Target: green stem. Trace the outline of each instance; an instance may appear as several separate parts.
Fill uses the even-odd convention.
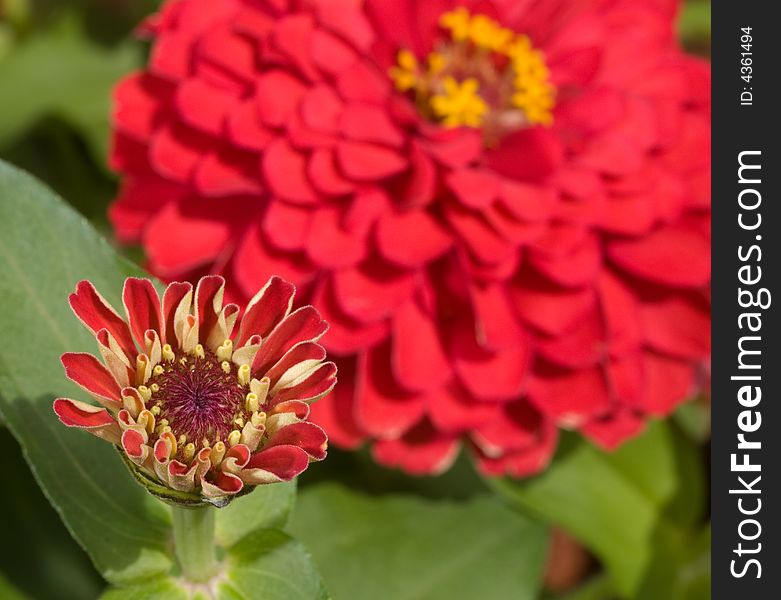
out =
[[[215,526],[215,509],[211,507],[202,507],[192,508],[172,506],[175,552],[183,574],[187,579],[193,582],[205,582],[215,574],[217,564],[216,559],[214,536]]]

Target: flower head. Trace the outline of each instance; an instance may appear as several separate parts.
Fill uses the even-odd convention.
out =
[[[172,502],[188,504],[209,503],[220,506],[257,485],[289,480],[305,470],[311,460],[322,460],[326,454],[326,435],[320,427],[308,421],[310,403],[329,393],[335,384],[336,365],[325,361],[325,350],[317,342],[328,327],[314,308],[306,306],[291,312],[295,287],[275,276],[250,300],[237,331],[233,331],[241,310],[234,304],[223,305],[225,281],[219,276],[207,276],[199,280],[194,292],[190,283],[170,283],[161,300],[150,279],[127,278],[122,295],[127,321],[110,306],[87,280],[79,283],[69,300],[73,311],[96,337],[102,362],[89,353],[65,353],[61,359],[68,377],[91,394],[102,407],[61,397],[54,402],[54,410],[64,425],[80,428],[117,445],[134,474],[153,493]]]
[[[143,29],[155,39],[147,69],[124,80],[117,89],[112,163],[124,176],[123,191],[110,212],[118,237],[143,243],[152,271],[165,279],[188,278],[207,270],[230,274],[233,298],[248,297],[271,272],[285,276],[332,324],[324,343],[339,362],[342,383],[332,397],[316,406],[314,416],[335,443],[352,447],[368,439],[378,461],[420,474],[445,470],[462,443],[473,450],[484,473],[524,476],[544,468],[554,450],[559,428],[575,429],[608,448],[637,433],[649,417],[667,414],[699,385],[709,350],[709,72],[707,64],[684,54],[675,40],[675,0],[416,1],[412,0],[180,0],[168,3]]]

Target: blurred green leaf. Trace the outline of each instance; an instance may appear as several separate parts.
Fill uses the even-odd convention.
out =
[[[169,577],[158,578],[135,585],[112,588],[108,590],[101,596],[101,600],[191,600],[190,595],[188,590],[179,585],[177,581]]]
[[[671,499],[677,488],[677,475],[672,434],[663,423],[652,423],[642,436],[628,443],[615,453],[606,453],[583,441],[570,441],[547,471],[535,478],[522,482],[507,479],[492,481],[493,486],[516,505],[566,529],[600,558],[610,572],[619,591],[627,597],[633,597],[652,558],[652,537],[666,503]]]
[[[537,598],[547,542],[547,531],[542,525],[513,511],[493,496],[482,496],[463,502],[425,500],[418,497],[397,495],[373,497],[360,494],[334,484],[320,484],[301,491],[290,529],[311,551],[335,600],[349,600],[355,598],[378,600],[432,600],[462,598],[517,600]]]
[[[543,600],[614,600],[616,597],[615,588],[611,578],[604,574],[600,574],[593,577],[575,590],[562,595],[545,597]]]
[[[678,26],[679,35],[684,44],[692,50],[705,50],[710,43],[711,33],[711,0],[688,0],[684,3],[679,17]]]
[[[119,296],[125,276],[141,274],[139,270],[117,256],[86,222],[37,181],[10,166],[0,162],[0,327],[8,343],[0,345],[0,414],[21,445],[38,482],[77,540],[84,546],[103,575],[111,582],[123,582],[168,571],[172,563],[166,550],[170,537],[168,510],[133,481],[117,453],[108,443],[60,424],[51,409],[53,398],[62,395],[86,399],[85,393],[65,379],[58,355],[65,351],[93,351],[94,339],[71,313],[66,299],[78,280],[88,277],[115,306],[120,305]]]
[[[218,585],[218,598],[236,598],[250,600],[323,600],[328,597],[319,575],[310,556],[303,546],[281,531],[272,529],[264,529],[252,533],[231,549],[226,559],[225,576]]]
[[[56,26],[37,32],[13,47],[0,61],[0,146],[5,146],[42,118],[53,115],[61,117],[78,129],[86,138],[96,160],[103,164],[108,151],[109,121],[111,90],[118,80],[141,62],[139,48],[129,42],[110,49],[93,43],[83,34],[75,18],[63,18]]]
[[[38,486],[25,462],[18,444],[7,429],[1,429],[0,434],[0,470],[5,480],[14,484],[3,487],[3,491],[0,495],[0,514],[5,515],[2,527],[2,538],[14,542],[0,544],[0,568],[17,588],[35,598],[44,598],[48,600],[64,600],[97,598],[105,584],[87,556],[65,528],[55,510],[51,507]],[[46,577],[40,577],[41,572],[46,573]],[[0,598],[6,597],[0,592]]]
[[[4,600],[26,600],[29,598],[12,585],[0,571],[0,598]]]
[[[218,544],[225,548],[230,548],[246,536],[260,529],[267,528],[284,528],[287,523],[295,502],[296,490],[296,484],[295,480],[291,482],[259,486],[252,492],[233,501],[226,507],[217,512],[215,537]]]

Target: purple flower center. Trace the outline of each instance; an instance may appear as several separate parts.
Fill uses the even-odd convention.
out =
[[[176,437],[184,436],[197,445],[205,439],[212,443],[225,438],[234,427],[234,418],[243,415],[244,392],[238,382],[234,365],[226,372],[214,354],[207,350],[204,358],[191,356],[179,357],[164,366],[165,372],[153,377],[151,382],[160,387],[154,394],[156,405],[160,407],[160,419],[165,419]]]

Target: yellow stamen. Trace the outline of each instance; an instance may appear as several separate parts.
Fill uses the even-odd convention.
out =
[[[485,14],[473,14],[463,6],[441,14],[439,24],[449,35],[450,39],[441,41],[423,61],[406,49],[398,51],[396,64],[389,72],[399,92],[414,92],[414,100],[424,114],[435,119],[446,127],[464,127],[485,128],[489,140],[516,127],[552,124],[555,93],[543,53],[535,49],[528,37],[505,27]]]
[[[147,387],[143,385],[142,385],[137,388],[139,393],[144,401],[149,401],[151,398],[152,394],[151,390]]]
[[[231,359],[233,350],[233,343],[231,339],[226,339],[221,346],[218,347],[216,353],[218,360],[223,361],[228,361]]]
[[[226,446],[221,440],[215,443],[212,449],[210,456],[211,461],[214,466],[218,466],[224,458],[226,450]]]
[[[397,66],[390,68],[390,75],[395,84],[397,89],[401,91],[406,91],[414,88],[417,84],[419,67],[417,59],[413,53],[408,50],[400,50],[397,56]]]
[[[251,419],[252,424],[256,427],[261,427],[259,426],[265,425],[266,419],[266,412],[256,412],[252,414]]]
[[[466,41],[470,32],[470,28],[471,16],[468,10],[464,7],[459,7],[451,11],[444,13],[440,18],[439,23],[441,27],[449,31],[454,41]]]
[[[159,392],[160,388],[160,387],[157,383],[153,383],[150,387],[152,393],[155,393]]]
[[[150,409],[150,411],[151,413],[156,416],[159,416],[161,412],[160,406],[156,405]]]
[[[172,348],[170,344],[165,344],[162,348],[162,356],[165,361],[171,362],[175,359],[175,355]]]
[[[193,352],[196,357],[201,359],[205,358],[205,353],[204,348],[202,344],[197,344],[195,347]]]
[[[228,446],[232,447],[239,443],[241,436],[241,431],[237,430],[233,430],[228,436],[227,440]]]
[[[251,413],[253,413],[257,411],[259,407],[259,398],[257,394],[252,392],[246,395],[246,410]]]
[[[488,106],[478,93],[479,83],[475,78],[469,78],[459,83],[450,75],[443,80],[443,93],[435,95],[431,98],[431,106],[437,116],[441,118],[443,123],[447,127],[458,127],[462,126],[479,127],[482,123],[484,117],[488,110]]]
[[[243,418],[241,417],[236,417],[233,422],[239,429],[243,428],[243,427],[245,423]]]
[[[183,462],[190,462],[195,454],[195,446],[193,443],[189,443],[183,448],[182,455]]]
[[[159,376],[165,373],[164,368],[160,365],[156,365],[153,369],[153,375],[158,376]]]
[[[222,370],[227,374],[229,374],[231,370],[231,366],[229,362],[225,361],[224,360],[221,364],[221,366]]]
[[[251,377],[250,368],[249,364],[244,364],[239,367],[237,375],[238,383],[242,386],[246,386],[249,382]]]

